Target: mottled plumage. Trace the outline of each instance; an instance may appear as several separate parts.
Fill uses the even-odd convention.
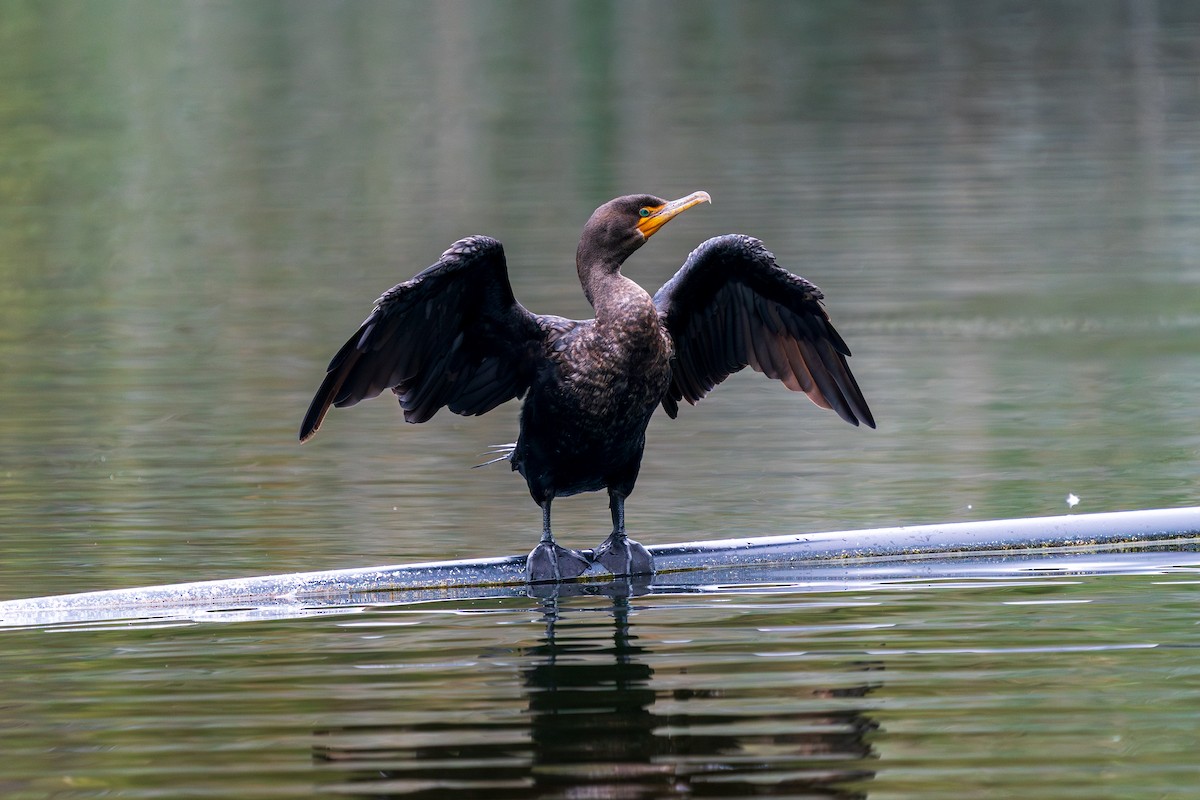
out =
[[[330,406],[347,407],[390,388],[398,397],[407,422],[425,422],[443,407],[462,415],[482,414],[510,399],[524,397],[517,442],[498,449],[526,479],[532,498],[543,508],[543,538],[528,560],[529,580],[557,580],[600,569],[623,575],[653,570],[649,553],[625,535],[624,500],[634,488],[644,449],[646,427],[658,404],[676,418],[680,399],[694,404],[728,375],[748,365],[839,414],[845,421],[875,427],[873,418],[846,361],[850,351],[824,312],[818,287],[781,268],[758,240],[738,234],[706,240],[653,297],[619,271],[625,260],[668,220],[709,198],[700,191],[672,203],[646,194],[618,198],[597,209],[584,228],[576,258],[581,285],[597,316],[583,322],[529,313],[512,295],[502,245],[490,237],[472,236],[455,243],[434,265],[385,293],[362,325],[334,357],[303,422],[299,436],[305,441],[315,433]],[[591,556],[557,546],[550,531],[550,508],[554,497],[608,489],[614,533]]]

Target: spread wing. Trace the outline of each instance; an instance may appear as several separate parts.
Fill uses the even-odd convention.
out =
[[[661,404],[672,418],[676,417],[681,398],[694,405],[726,377],[748,365],[794,390],[804,392],[816,405],[834,410],[847,422],[875,427],[874,419],[846,360],[851,351],[834,328],[821,303],[823,295],[815,285],[777,265],[773,255],[756,239],[739,234],[712,238],[698,247],[675,275],[654,295],[654,302],[675,344],[671,383]]]
[[[366,320],[331,360],[326,375],[305,416],[300,431],[301,442],[315,434],[330,406],[346,407],[376,396],[389,387],[398,397],[407,422],[428,421],[442,406],[462,415],[480,415],[512,398],[522,396],[532,381],[535,354],[540,352],[543,330],[536,317],[516,302],[510,286],[502,244],[488,237],[476,236],[457,241],[434,265],[383,294]]]

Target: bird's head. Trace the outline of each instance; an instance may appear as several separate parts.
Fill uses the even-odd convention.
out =
[[[610,201],[596,209],[584,227],[577,255],[577,263],[581,272],[603,265],[614,270],[667,222],[684,211],[701,203],[712,202],[707,192],[698,191],[678,199],[670,201],[650,195],[627,195]]]

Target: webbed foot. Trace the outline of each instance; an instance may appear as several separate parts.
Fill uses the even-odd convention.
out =
[[[653,557],[644,546],[637,542],[628,538],[624,533],[613,533],[594,551],[593,562],[607,569],[615,576],[654,574]]]
[[[580,552],[562,547],[551,541],[543,541],[532,550],[527,557],[526,570],[527,581],[531,583],[566,580],[580,577],[591,565],[589,559]]]

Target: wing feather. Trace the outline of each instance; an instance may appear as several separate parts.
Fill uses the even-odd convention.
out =
[[[532,380],[534,361],[546,332],[542,319],[523,308],[513,297],[502,245],[490,237],[474,236],[455,242],[435,264],[381,295],[370,315],[330,361],[325,378],[312,401],[300,429],[301,441],[313,436],[331,406],[347,407],[391,389],[398,399],[408,422],[425,422],[444,406],[462,415],[483,414],[508,400],[523,395]]]
[[[831,409],[848,422],[876,427],[874,419],[848,364],[849,348],[833,326],[823,306],[823,294],[816,286],[778,266],[773,255],[756,239],[740,234],[711,238],[694,251],[674,277],[655,294],[654,301],[675,344],[671,382],[662,406],[674,418],[681,399],[693,405],[730,374],[748,366],[807,396],[820,407]]]

